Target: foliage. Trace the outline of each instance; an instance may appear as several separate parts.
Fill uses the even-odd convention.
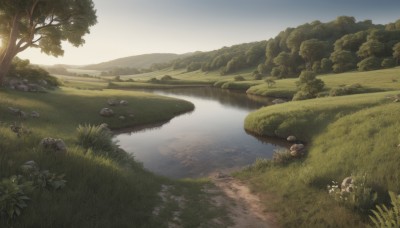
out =
[[[363,71],[376,70],[380,68],[381,68],[381,60],[378,58],[374,56],[370,56],[372,57],[368,57],[358,63],[357,66],[359,71]]]
[[[163,75],[165,76],[161,77],[162,78],[159,80],[164,81],[174,80],[174,78],[172,76],[168,75]]]
[[[79,125],[77,129],[77,136],[78,144],[84,148],[88,150],[89,149],[93,150],[93,151],[101,153],[101,151],[107,151],[114,152],[117,148],[116,144],[112,141],[112,133],[105,124],[95,125],[86,124],[84,125]]]
[[[382,60],[381,67],[384,68],[388,68],[395,67],[396,65],[396,60],[394,58],[388,57],[390,58],[385,58]]]
[[[276,78],[272,77],[267,77],[265,80],[266,84],[267,82],[268,88],[269,88],[273,87],[276,83]]]
[[[303,71],[300,76],[298,81],[296,83],[298,90],[293,99],[294,100],[302,100],[311,98],[316,97],[319,92],[321,92],[324,87],[324,83],[321,79],[317,79],[315,73],[311,71]]]
[[[329,93],[329,96],[341,96],[355,94],[360,93],[363,91],[363,87],[359,84],[352,84],[352,85],[336,87],[332,88]]]
[[[377,197],[377,193],[373,191],[371,187],[367,186],[368,185],[367,180],[367,174],[360,175],[352,176],[351,175],[352,181],[346,189],[343,189],[344,186],[339,186],[339,182],[332,181],[332,184],[327,186],[329,194],[337,201],[344,205],[349,207],[352,209],[358,210],[363,213],[368,212],[375,204]]]
[[[55,56],[61,56],[65,52],[62,48],[62,41],[66,41],[70,43],[74,46],[79,46],[85,43],[83,36],[89,32],[89,28],[97,23],[96,13],[92,0],[72,1],[67,0],[51,1],[38,1],[28,0],[26,1],[0,1],[0,8],[0,39],[3,47],[0,51],[1,60],[0,63],[0,82],[7,73],[13,58],[19,53],[30,47],[40,48],[43,53]]]
[[[244,77],[240,75],[236,75],[234,78],[235,81],[245,81],[245,78]]]
[[[273,163],[279,165],[285,165],[289,163],[293,160],[293,156],[290,154],[290,150],[286,149],[278,149],[274,151],[272,158]]]
[[[22,210],[27,207],[27,201],[31,199],[27,196],[27,192],[31,191],[32,182],[26,182],[22,181],[22,176],[12,176],[9,178],[5,178],[1,180],[0,185],[0,218],[5,217],[11,220],[20,215]]]
[[[394,194],[396,193],[389,191],[389,195],[391,199],[391,203],[392,207],[390,208],[389,208],[385,205],[378,205],[376,206],[376,210],[372,210],[373,216],[369,216],[375,226],[375,227],[382,228],[391,228],[400,227],[400,195]]]

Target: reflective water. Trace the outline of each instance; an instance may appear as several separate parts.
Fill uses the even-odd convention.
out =
[[[193,112],[176,117],[169,122],[161,126],[117,134],[115,138],[123,149],[134,155],[135,159],[142,162],[147,169],[162,175],[174,178],[198,177],[205,176],[216,171],[231,171],[253,163],[258,158],[271,158],[274,149],[278,146],[287,146],[284,142],[260,139],[246,133],[243,127],[244,119],[249,112],[271,103],[269,99],[249,96],[245,94],[210,88],[192,88],[188,89],[178,89],[153,92],[158,94],[190,101],[196,106]]]

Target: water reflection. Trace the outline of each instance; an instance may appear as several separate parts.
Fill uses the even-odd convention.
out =
[[[146,168],[159,174],[174,178],[195,177],[205,176],[214,171],[231,171],[253,163],[256,158],[270,158],[275,148],[281,146],[287,146],[279,141],[273,141],[254,137],[246,133],[243,127],[244,118],[250,111],[271,103],[270,99],[259,98],[253,99],[245,94],[210,88],[191,88],[189,89],[178,89],[152,92],[191,101],[195,106],[195,110],[191,113],[182,115],[161,126],[149,130],[124,133],[118,134],[115,138],[123,149],[134,154],[135,158],[143,163]]]

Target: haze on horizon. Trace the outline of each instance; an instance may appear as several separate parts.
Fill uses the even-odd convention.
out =
[[[289,27],[296,27],[301,24],[318,20],[325,22],[333,20],[341,15],[354,16],[358,22],[369,19],[374,23],[385,24],[400,19],[398,12],[400,8],[400,0],[338,0],[334,1],[326,0],[168,0],[93,0],[97,11],[98,24],[91,28],[91,33],[85,37],[86,42],[82,47],[76,48],[64,43],[65,55],[57,58],[40,53],[39,49],[32,48],[20,53],[18,57],[30,59],[32,63],[49,65],[56,64],[64,64],[83,65],[102,62],[122,57],[152,53],[175,53],[179,54],[197,51],[209,51],[237,44],[265,40],[276,36],[281,31]]]

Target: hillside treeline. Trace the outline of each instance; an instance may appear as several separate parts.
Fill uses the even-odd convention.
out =
[[[274,38],[268,40],[231,46],[208,52],[198,52],[188,57],[174,60],[168,65],[174,69],[186,69],[187,72],[200,70],[205,72],[219,70],[222,75],[234,73],[244,69],[253,68],[260,74],[281,77],[297,77],[302,70],[312,70],[318,73],[328,73],[333,72],[338,73],[357,69],[363,71],[398,66],[400,58],[400,20],[386,25],[373,24],[371,20],[357,22],[354,17],[340,16],[334,20],[326,23],[315,21],[282,31]]]

